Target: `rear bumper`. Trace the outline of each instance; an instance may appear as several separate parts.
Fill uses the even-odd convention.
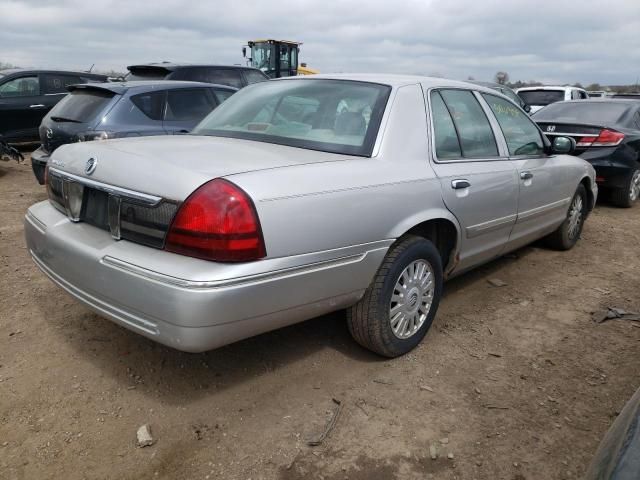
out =
[[[94,311],[116,323],[165,345],[184,351],[197,352],[209,350],[267,331],[350,306],[361,297],[382,261],[390,242],[382,242],[314,254],[242,264],[220,264],[177,255],[124,241],[114,241],[108,233],[86,224],[72,222],[45,201],[31,207],[25,218],[25,234],[28,248],[37,266],[57,284]]]
[[[596,172],[596,181],[601,188],[626,188],[630,176],[638,164],[634,157],[628,156],[626,150],[621,150],[617,147],[609,148],[595,149],[582,153],[580,157],[589,162],[594,168]]]
[[[45,171],[46,165],[50,155],[44,151],[41,146],[31,154],[31,161],[32,169],[37,180],[40,185],[44,185],[45,181]]]

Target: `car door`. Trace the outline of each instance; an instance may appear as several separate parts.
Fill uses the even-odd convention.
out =
[[[46,106],[44,102],[44,97],[41,93],[40,81],[38,74],[24,74],[6,79],[0,85],[0,132],[6,140],[17,141],[30,141],[38,139],[38,127],[46,112]]]
[[[174,134],[187,133],[215,108],[219,104],[209,88],[208,87],[196,88],[172,89],[167,92],[167,102],[163,126],[164,130],[169,134]]]
[[[495,117],[505,139],[509,155],[518,172],[519,187],[518,208],[518,215],[510,240],[510,247],[514,248],[526,244],[539,237],[541,233],[557,227],[564,219],[575,187],[575,178],[552,156],[546,154],[542,134],[537,126],[526,113],[514,106],[507,100],[492,94],[482,93],[482,97]]]
[[[494,132],[497,127],[491,123],[474,92],[464,89],[440,89],[429,92],[433,145],[433,169],[440,180],[443,198],[447,207],[457,218],[462,228],[459,270],[464,270],[477,264],[499,256],[508,240],[517,216],[518,184],[516,168],[498,145]]]

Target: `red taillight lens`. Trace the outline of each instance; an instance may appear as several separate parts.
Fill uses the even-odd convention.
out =
[[[607,129],[603,129],[593,143],[592,146],[615,146],[621,143],[625,136],[624,134],[619,132]]]
[[[578,136],[579,140],[576,144],[577,147],[588,147],[592,145],[594,141],[596,141],[597,137],[595,136],[587,136],[583,137],[579,137]]]
[[[261,228],[253,202],[245,192],[232,183],[222,179],[215,179],[201,186],[186,199],[179,209],[169,230],[165,245],[167,251],[208,260],[227,262],[251,261],[264,257],[266,253]]]

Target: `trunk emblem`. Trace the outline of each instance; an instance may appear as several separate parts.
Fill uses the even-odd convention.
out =
[[[53,130],[51,128],[47,128],[46,131],[46,137],[47,139],[51,139],[53,136]]]
[[[87,162],[85,166],[85,174],[90,175],[95,171],[98,162],[96,158],[92,157]]]
[[[556,126],[554,125],[548,125],[546,131],[549,132],[554,132],[556,128]]]

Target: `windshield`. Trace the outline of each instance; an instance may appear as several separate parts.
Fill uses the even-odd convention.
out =
[[[264,82],[247,87],[237,93],[210,114],[193,130],[192,134],[237,138],[350,155],[370,156],[390,90],[389,86],[370,83],[340,80],[300,80]]]
[[[275,71],[275,46],[268,43],[256,43],[251,48],[251,66],[264,72]]]
[[[616,124],[627,111],[630,105],[612,103],[604,101],[590,102],[581,101],[573,103],[555,103],[544,108],[535,113],[534,117],[536,122],[542,122],[547,121],[561,123],[571,123],[584,124],[607,125]]]
[[[532,90],[528,91],[519,91],[518,95],[524,100],[526,104],[536,106],[544,106],[556,102],[565,100],[564,99],[565,94],[563,90]]]

